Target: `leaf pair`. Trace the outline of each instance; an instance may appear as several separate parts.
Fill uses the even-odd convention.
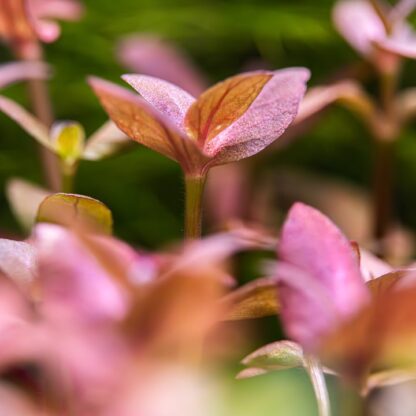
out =
[[[257,153],[281,135],[293,120],[297,113],[298,107],[305,91],[305,83],[309,77],[309,72],[301,67],[272,72],[262,71],[237,75],[213,86],[196,99],[183,90],[165,81],[147,76],[127,75],[123,77],[141,96],[135,95],[129,91],[103,80],[91,78],[90,83],[110,117],[128,136],[142,144],[178,162],[186,174],[198,175],[205,174],[210,166],[242,159]]]
[[[416,58],[416,34],[405,20],[407,16],[415,7],[414,3],[405,4],[405,0],[393,8],[383,3],[374,2],[378,7],[374,7],[370,2],[363,0],[341,0],[336,4],[333,14],[334,21],[338,30],[357,51],[375,64],[382,71],[389,71],[397,66],[397,58]]]
[[[63,160],[70,165],[76,163],[79,159],[92,160],[99,160],[108,156],[129,145],[129,141],[125,135],[110,121],[106,123],[99,129],[86,141],[84,129],[79,123],[71,121],[61,122],[56,122],[50,129],[38,119],[29,113],[17,103],[3,96],[0,96],[0,110],[6,114],[17,123],[30,135],[49,150],[56,154]]]

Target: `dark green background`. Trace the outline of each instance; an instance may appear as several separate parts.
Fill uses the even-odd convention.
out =
[[[115,80],[125,71],[116,61],[114,52],[117,40],[124,35],[135,32],[154,32],[176,42],[187,51],[212,83],[237,72],[250,60],[260,57],[276,68],[294,65],[306,66],[312,70],[311,86],[324,82],[339,69],[359,60],[354,52],[333,29],[331,22],[332,0],[273,0],[220,1],[120,0],[85,0],[87,12],[81,23],[63,23],[63,34],[59,41],[45,47],[47,60],[55,67],[55,78],[49,83],[57,119],[71,119],[81,121],[89,134],[107,118],[85,81],[85,76],[92,74]],[[100,163],[82,162],[77,181],[77,192],[93,196],[107,203],[113,211],[118,235],[146,247],[155,247],[180,237],[182,230],[183,187],[178,165],[138,145],[132,152]],[[371,164],[370,141],[360,122],[341,108],[333,108],[308,132],[282,151],[271,154],[262,162],[267,168],[288,165],[299,166],[367,186]],[[0,114],[0,188],[4,188],[5,180],[13,175],[41,183],[41,175],[35,153],[33,140],[12,122]],[[414,213],[416,181],[416,140],[413,129],[408,128],[397,149],[398,181],[396,207],[401,219],[412,227],[416,227],[416,217]],[[3,192],[0,196],[0,230],[17,231],[17,225],[10,214]],[[406,62],[402,86],[414,85],[415,80],[415,62]],[[6,89],[4,93],[26,104],[24,87],[20,85]],[[0,50],[0,59],[6,61],[12,58],[3,46]]]

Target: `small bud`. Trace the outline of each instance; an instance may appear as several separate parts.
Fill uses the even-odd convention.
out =
[[[66,122],[59,122],[54,124],[51,129],[51,139],[56,152],[61,158],[70,163],[74,162],[80,158],[83,152],[85,139],[85,132],[82,126],[76,122],[68,121]]]

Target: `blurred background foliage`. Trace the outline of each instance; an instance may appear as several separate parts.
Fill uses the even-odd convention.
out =
[[[63,24],[63,35],[56,43],[46,46],[46,58],[54,67],[55,75],[50,84],[50,89],[57,119],[69,119],[81,121],[89,133],[93,131],[107,118],[85,81],[86,76],[92,74],[115,80],[125,71],[117,62],[115,55],[117,41],[124,35],[136,32],[155,33],[178,44],[188,52],[210,81],[214,82],[240,71],[252,62],[261,58],[274,68],[296,65],[308,66],[312,71],[311,86],[327,81],[342,68],[358,62],[359,58],[335,31],[331,22],[332,0],[230,0],[226,1],[132,0],[85,0],[87,13],[81,22]],[[77,181],[77,191],[97,198],[108,204],[113,211],[118,235],[142,246],[152,248],[179,238],[182,231],[182,214],[183,190],[178,166],[158,155],[138,145],[132,152],[98,163],[82,162]],[[299,166],[303,168],[347,180],[368,187],[371,161],[370,140],[362,125],[344,110],[334,107],[328,111],[312,129],[278,152],[270,152],[259,167]],[[40,183],[41,175],[36,156],[34,142],[11,121],[0,114],[0,185],[3,189],[6,179],[16,175]],[[413,130],[409,128],[397,148],[398,166],[397,208],[402,221],[416,228],[416,217],[413,211],[416,201],[413,191],[416,187],[416,143]],[[0,229],[12,232],[18,231],[2,192],[0,199]],[[402,85],[415,85],[416,62],[406,62]],[[5,94],[25,103],[24,85],[7,88]],[[0,61],[7,61],[12,58],[3,46],[0,50]]]
[[[132,33],[155,33],[178,44],[189,54],[212,83],[245,69],[251,62],[261,59],[271,67],[306,66],[312,70],[311,86],[329,81],[340,70],[360,61],[354,52],[335,31],[331,22],[331,10],[334,2],[330,0],[116,0],[85,0],[86,14],[80,23],[62,23],[63,34],[57,42],[45,47],[47,61],[53,65],[54,73],[50,88],[56,119],[79,120],[90,134],[106,120],[106,116],[85,81],[88,75],[95,75],[115,81],[126,71],[117,63],[115,51],[119,38]],[[76,192],[95,197],[107,204],[113,211],[116,235],[142,247],[158,248],[182,237],[183,193],[180,168],[176,164],[137,144],[132,151],[101,162],[82,162],[76,181]],[[278,151],[268,152],[256,169],[295,167],[344,180],[368,188],[372,161],[370,138],[361,123],[344,109],[332,107],[306,132]],[[235,415],[314,415],[314,402],[311,387],[302,371],[295,370],[231,384],[228,393],[238,401],[231,404]],[[22,234],[8,207],[4,192],[5,182],[12,177],[20,177],[41,184],[42,180],[35,142],[10,120],[0,114],[0,206],[0,231],[4,234]],[[416,133],[414,126],[408,127],[397,147],[397,173],[396,202],[397,214],[404,224],[416,229]],[[247,352],[267,341],[275,340],[278,335],[275,318],[264,323],[263,328],[275,328],[247,348]],[[416,86],[416,62],[407,61],[404,68],[402,86]],[[27,105],[25,87],[21,84],[7,88],[3,93]],[[8,50],[0,46],[0,59],[3,63],[12,59]],[[264,410],[259,404],[259,393],[264,400]]]

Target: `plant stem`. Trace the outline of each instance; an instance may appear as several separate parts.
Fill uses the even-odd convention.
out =
[[[39,120],[49,127],[52,125],[53,119],[47,86],[43,80],[32,79],[27,81],[28,88],[28,92],[32,105],[33,111]],[[56,156],[48,149],[40,145],[39,151],[44,173],[44,176],[48,186],[54,191],[58,191],[63,186],[60,182],[58,161]]]
[[[77,168],[77,164],[75,163],[68,164],[63,160],[61,160],[61,178],[60,182],[61,184],[60,191],[66,193],[73,193],[74,185],[74,180]]]
[[[387,126],[387,130],[378,135],[375,133],[375,145],[373,168],[373,212],[374,218],[373,233],[378,246],[376,250],[378,255],[382,258],[386,256],[385,250],[383,242],[391,226],[393,214],[394,180],[394,144],[397,138],[398,131],[395,127],[395,112],[394,103],[397,79],[397,73],[385,73],[381,75],[381,83],[380,87],[381,91],[380,97],[383,110],[383,115],[384,121]]]
[[[49,127],[51,126],[54,120],[51,102],[46,82],[41,79],[27,79],[28,94],[34,114],[42,123]],[[40,145],[39,150],[45,180],[49,188],[54,191],[59,191],[61,187],[59,170],[59,159],[50,150]],[[41,46],[38,42],[33,42],[29,45],[20,45],[15,47],[16,54],[21,61],[43,61],[43,51]]]
[[[393,201],[394,193],[393,189],[394,181],[394,141],[389,141],[375,140],[375,147],[373,179],[373,184],[374,226],[374,236],[378,244],[377,254],[383,257],[386,255],[383,248],[383,240],[386,236],[390,228],[393,210]]]
[[[305,355],[304,359],[306,371],[307,371],[311,381],[315,394],[317,402],[318,408],[318,412],[319,416],[331,416],[330,402],[325,379],[323,371],[321,366],[318,360],[314,357]]]
[[[203,192],[206,179],[206,175],[199,176],[185,176],[185,196],[186,200],[185,205],[185,237],[188,239],[197,239],[201,237],[202,211],[202,204]]]

